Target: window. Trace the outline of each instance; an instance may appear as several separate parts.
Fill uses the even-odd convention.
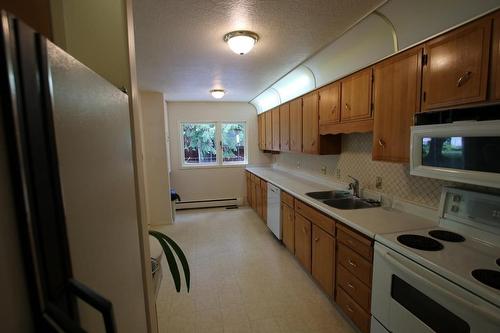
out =
[[[183,167],[210,166],[247,164],[247,149],[246,126],[246,122],[205,122],[203,123],[181,123],[182,161]]]

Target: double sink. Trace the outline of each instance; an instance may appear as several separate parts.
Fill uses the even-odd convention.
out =
[[[348,210],[357,209],[379,207],[381,202],[369,199],[363,199],[353,196],[350,192],[346,191],[321,191],[319,192],[312,192],[306,193],[306,195],[327,205],[339,209]]]

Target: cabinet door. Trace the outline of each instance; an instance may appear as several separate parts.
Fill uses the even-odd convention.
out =
[[[306,153],[315,154],[319,153],[319,127],[318,104],[318,94],[316,91],[307,95],[302,98],[302,111],[303,117],[302,140],[302,152]]]
[[[340,120],[340,86],[339,82],[335,82],[319,90],[319,124],[325,124],[338,123]]]
[[[268,150],[272,150],[272,142],[273,144],[272,135],[272,115],[271,111],[268,111],[264,113],[265,117],[265,149]]]
[[[500,100],[500,13],[498,13],[494,16],[493,27],[492,50],[492,67],[491,80],[492,84],[491,99],[495,101]]]
[[[410,136],[410,127],[413,123],[413,115],[420,110],[421,64],[423,48],[419,47],[408,51],[398,56],[389,59],[375,66],[374,71],[374,124],[372,156],[374,160],[381,160],[395,162],[409,162]]]
[[[289,142],[290,140],[290,107],[289,102],[285,104],[280,106],[279,109],[280,132],[280,151],[290,151],[290,146]]]
[[[295,244],[295,256],[307,271],[311,272],[311,222],[306,219],[299,214],[295,213],[295,234],[294,232],[295,239],[294,246]]]
[[[255,210],[257,210],[257,190],[256,186],[255,179],[256,178],[252,177],[252,208]]]
[[[275,107],[277,108],[272,109],[271,113],[272,117],[272,150],[275,151],[279,151],[280,149],[280,114],[279,107]]]
[[[314,224],[312,227],[312,275],[323,289],[328,296],[333,297],[334,283],[334,273],[335,251],[335,241],[333,237]]]
[[[491,29],[491,17],[489,17],[467,25],[430,41],[425,44],[425,53],[427,58],[424,62],[423,79],[423,110],[467,103],[485,101],[486,97],[489,54],[489,48]]]
[[[283,243],[288,250],[292,253],[294,253],[294,235],[295,231],[294,220],[294,210],[289,206],[281,202],[282,229],[283,239]]]
[[[257,178],[257,179],[254,185],[255,189],[256,197],[256,211],[259,216],[262,217],[262,193],[260,185],[260,178]]]
[[[247,199],[248,204],[251,208],[253,206],[252,201],[252,187],[251,176],[249,172],[247,170],[246,173],[246,181]]]
[[[301,98],[294,100],[289,103],[290,127],[290,150],[294,152],[302,152],[302,103]]]
[[[263,113],[258,115],[258,123],[259,145],[259,149],[264,150],[266,145],[265,137],[266,137],[265,117],[265,113],[264,115]]]
[[[267,182],[263,180],[261,180],[261,184],[262,210],[262,217],[264,222],[267,222]]]
[[[368,68],[352,75],[346,78],[341,81],[341,122],[345,122],[368,119],[372,117],[371,106],[372,76],[372,69]]]

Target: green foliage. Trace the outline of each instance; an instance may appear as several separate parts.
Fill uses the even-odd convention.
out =
[[[188,262],[181,248],[177,244],[177,243],[170,238],[164,234],[158,231],[150,230],[149,234],[157,239],[162,247],[166,257],[169,267],[177,292],[180,292],[181,286],[181,281],[179,269],[175,258],[174,253],[176,254],[183,268],[187,289],[188,293],[190,288],[190,271]]]
[[[238,146],[244,146],[245,140],[245,135],[244,128],[243,124],[237,123],[229,123],[227,124],[223,124],[222,129],[222,134],[223,156],[224,159],[228,159],[237,157],[236,153],[238,152]],[[237,135],[239,138],[239,143],[236,139]]]
[[[216,155],[215,136],[215,130],[216,132],[215,124],[195,124],[183,124],[184,147],[190,150],[198,151],[201,154],[200,159],[208,155]]]

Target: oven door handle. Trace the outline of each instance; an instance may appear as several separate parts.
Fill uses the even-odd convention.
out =
[[[474,312],[479,312],[483,314],[491,321],[497,324],[500,324],[500,311],[493,311],[491,310],[467,301],[460,297],[454,294],[454,293],[431,281],[422,276],[412,269],[403,264],[390,253],[386,252],[381,253],[386,260],[391,264],[396,267],[400,270],[418,279],[421,283],[426,285],[430,288],[434,289],[440,292],[460,304]]]

